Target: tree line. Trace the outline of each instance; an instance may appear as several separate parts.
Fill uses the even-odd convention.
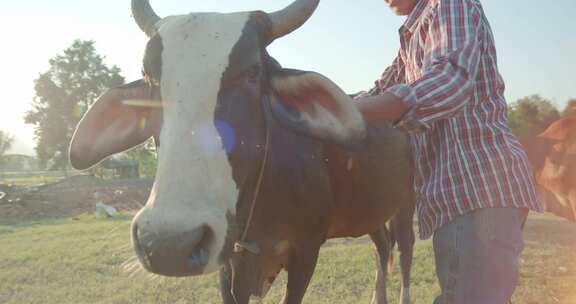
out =
[[[538,95],[534,95],[522,98],[509,105],[508,110],[509,125],[513,132],[519,137],[535,136],[543,131],[553,122],[562,117],[575,114],[576,110],[576,99],[572,99],[568,101],[564,109],[560,112],[552,103],[552,102]]]
[[[76,126],[84,113],[106,89],[124,84],[125,80],[117,66],[107,66],[104,62],[104,58],[96,52],[93,41],[77,40],[69,47],[49,61],[50,68],[35,80],[35,95],[32,109],[26,113],[24,119],[27,124],[33,125],[36,144],[35,149],[39,166],[44,169],[53,170],[65,169],[69,166],[67,157],[69,144]],[[536,94],[517,100],[509,105],[508,110],[510,128],[518,137],[534,136],[546,129],[552,122],[563,116],[571,115],[576,112],[576,99],[569,100],[565,108],[561,111],[556,108],[551,101]],[[145,176],[154,176],[156,163],[153,142],[150,141],[115,158],[139,161],[141,174]],[[5,154],[10,148],[14,138],[5,132],[0,131],[0,168]]]

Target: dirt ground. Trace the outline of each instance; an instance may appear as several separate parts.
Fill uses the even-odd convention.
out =
[[[147,199],[152,185],[152,180],[146,179],[124,180],[102,180],[89,175],[78,175],[57,182],[35,187],[0,185],[0,224],[14,224],[39,220],[55,218],[72,217],[80,214],[95,212],[95,205],[99,202],[115,207],[119,211],[137,210],[143,206]]]

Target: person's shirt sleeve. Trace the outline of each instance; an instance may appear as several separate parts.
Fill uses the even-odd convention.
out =
[[[399,53],[390,66],[386,68],[379,79],[375,81],[373,88],[368,91],[363,91],[357,94],[354,98],[357,99],[364,97],[373,96],[379,95],[387,89],[393,86],[404,82],[404,64]]]
[[[395,126],[410,132],[422,131],[430,128],[431,124],[437,120],[449,118],[462,109],[473,93],[475,79],[477,75],[482,48],[482,37],[481,14],[477,9],[470,4],[471,0],[440,0],[435,16],[431,17],[425,46],[422,73],[422,77],[411,83],[394,85],[386,90],[404,101],[409,106],[409,110]]]

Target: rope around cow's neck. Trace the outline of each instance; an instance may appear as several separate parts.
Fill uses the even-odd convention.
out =
[[[256,208],[256,204],[259,196],[265,170],[267,164],[269,151],[270,141],[270,132],[269,128],[266,128],[266,135],[265,140],[263,161],[262,161],[252,201],[250,207],[250,211],[245,225],[244,230],[239,241],[235,243],[234,248],[234,252],[239,253],[246,251],[255,254],[259,254],[260,252],[259,247],[255,244],[247,242],[247,235],[251,226],[254,214]]]

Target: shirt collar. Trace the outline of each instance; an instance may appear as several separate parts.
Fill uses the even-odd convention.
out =
[[[415,30],[417,25],[419,24],[419,20],[421,16],[428,4],[430,0],[418,0],[417,4],[416,5],[408,16],[406,20],[399,30],[400,33],[410,32],[411,33]]]

